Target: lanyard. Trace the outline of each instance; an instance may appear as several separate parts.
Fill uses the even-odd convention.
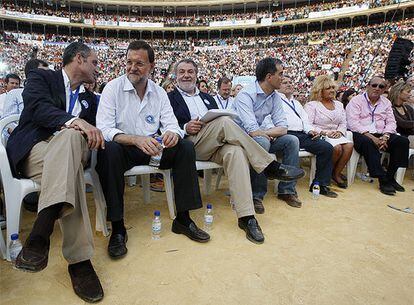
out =
[[[366,99],[368,107],[370,112],[371,118],[371,122],[374,123],[374,116],[376,109],[378,105],[378,104],[374,107],[372,108],[371,104],[368,98],[367,99],[367,95],[368,94],[364,93],[364,98]]]
[[[72,92],[72,90],[70,90],[70,100],[68,113],[71,114],[72,114],[72,112],[79,94],[80,86],[76,89],[75,93]]]
[[[298,113],[295,108],[295,105],[293,100],[291,104],[289,101],[288,101],[282,98],[281,98],[283,102],[285,102],[294,112],[298,117],[302,120],[301,116]]]
[[[222,109],[227,109],[229,99],[227,99],[225,107],[224,106],[222,102],[222,100],[220,96],[218,94],[217,96],[218,100],[220,104],[222,107]]]

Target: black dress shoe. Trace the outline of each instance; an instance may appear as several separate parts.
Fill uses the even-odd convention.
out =
[[[257,214],[264,214],[265,210],[264,206],[261,200],[259,199],[253,199],[254,207],[256,215]]]
[[[347,186],[347,182],[343,181],[344,182],[340,182],[333,178],[332,179],[338,187],[345,189],[346,189],[348,185]]]
[[[22,270],[30,272],[37,272],[43,270],[47,265],[48,261],[48,257],[50,242],[45,240],[42,236],[30,236],[26,241],[24,246],[21,251],[16,258],[15,267]]]
[[[68,268],[73,288],[76,294],[83,300],[90,303],[94,303],[99,301],[103,299],[104,293],[101,284],[97,275],[93,268],[90,260],[75,264],[69,264]]]
[[[172,232],[176,233],[177,234],[183,234],[185,235],[192,240],[202,243],[208,242],[210,239],[210,235],[197,227],[195,223],[193,222],[188,226],[186,226],[180,223],[175,219],[174,220],[172,226]]]
[[[330,190],[331,189],[327,186],[320,186],[320,194],[330,198],[337,198],[338,196],[338,194]],[[309,190],[311,193],[313,190],[313,182]]]
[[[277,180],[289,182],[287,181],[294,181],[301,178],[305,175],[305,173],[303,169],[288,165],[277,163],[279,162],[273,161],[265,168],[263,172],[269,180],[277,179]]]
[[[252,242],[258,244],[262,244],[264,241],[264,237],[261,229],[256,219],[252,218],[247,221],[244,221],[240,219],[238,221],[238,227],[246,232],[246,238]]]
[[[117,234],[112,234],[109,241],[108,248],[108,253],[110,257],[115,258],[120,258],[127,254],[128,249],[127,251],[126,243],[128,239],[128,236],[126,232],[125,235],[119,233]]]
[[[394,179],[390,181],[390,185],[393,187],[394,187],[395,191],[401,192],[405,192],[405,191],[404,187],[399,184],[399,183]]]
[[[391,196],[395,195],[396,191],[392,184],[389,182],[380,182],[379,185],[380,191],[384,194]]]

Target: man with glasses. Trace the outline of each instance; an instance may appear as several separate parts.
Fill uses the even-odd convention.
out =
[[[387,195],[394,195],[396,191],[403,192],[404,188],[396,182],[394,177],[398,167],[408,167],[408,159],[409,143],[408,138],[400,136],[396,134],[396,123],[392,108],[392,104],[383,94],[386,89],[386,83],[383,77],[379,76],[374,76],[369,82],[365,92],[351,99],[346,108],[348,127],[353,133],[354,146],[355,150],[363,156],[367,164],[370,176],[379,180],[380,191]],[[388,152],[390,155],[387,171],[384,170],[381,164],[381,152]]]

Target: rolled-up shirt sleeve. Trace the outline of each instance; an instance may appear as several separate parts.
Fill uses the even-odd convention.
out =
[[[101,96],[100,101],[97,112],[96,121],[97,128],[101,130],[105,140],[108,141],[112,141],[116,134],[124,134],[124,131],[116,128],[116,101],[119,99],[115,95],[114,89],[111,83],[108,83],[104,89]]]
[[[247,92],[241,91],[237,96],[234,102],[234,107],[239,117],[239,124],[245,129],[247,133],[254,132],[260,128],[254,113],[253,107],[253,103],[252,99]]]
[[[182,139],[185,135],[184,131],[180,128],[177,120],[175,116],[171,105],[168,97],[167,93],[163,92],[162,94],[161,92],[161,102],[162,106],[161,107],[160,122],[161,126],[160,129],[163,135],[166,131],[170,131],[178,134]]]

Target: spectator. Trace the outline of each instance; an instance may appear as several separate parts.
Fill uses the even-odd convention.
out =
[[[403,136],[408,137],[410,144],[410,148],[414,148],[414,109],[407,105],[410,95],[411,88],[409,84],[402,81],[392,86],[390,90],[389,97],[391,101],[393,106],[393,110],[396,121],[397,127],[397,132]]]
[[[226,77],[223,77],[218,80],[217,85],[218,92],[216,96],[214,98],[216,102],[219,109],[232,109],[233,105],[233,98],[230,96],[232,84],[230,79]]]
[[[199,80],[198,83],[198,88],[200,91],[200,92],[204,93],[209,94],[209,87],[207,83],[207,81],[203,80]]]
[[[4,93],[0,95],[0,118],[3,117],[4,105],[7,95],[10,91],[19,87],[20,85],[20,77],[16,74],[7,74],[5,78],[5,82],[6,86],[5,91]]]
[[[349,102],[353,97],[357,95],[357,93],[354,89],[350,88],[352,89],[347,89],[343,94],[341,99],[342,105],[343,103],[343,108],[345,108]]]
[[[169,78],[167,78],[164,82],[162,86],[163,89],[168,93],[169,93],[175,90],[175,86],[174,85],[173,80],[172,80]]]
[[[304,108],[308,115],[309,121],[313,129],[326,139],[325,140],[333,146],[333,154],[332,159],[333,165],[332,180],[341,188],[346,188],[347,184],[342,174],[342,171],[348,162],[352,154],[353,148],[352,142],[346,138],[346,127],[347,129],[346,115],[343,104],[335,99],[336,88],[336,84],[329,76],[326,75],[317,77],[312,88],[310,97],[311,101],[305,104]]]
[[[239,92],[243,89],[243,86],[240,84],[238,84],[234,86],[231,91],[231,97],[235,98]]]
[[[384,78],[380,76],[375,76],[370,79],[365,92],[354,97],[347,106],[346,110],[348,129],[353,132],[353,137],[355,150],[364,157],[367,164],[370,176],[374,178],[378,178],[380,191],[387,195],[394,195],[396,191],[403,192],[404,188],[395,181],[394,177],[398,167],[408,167],[408,154],[409,142],[407,138],[396,134],[396,123],[391,103],[386,97],[382,96],[386,88],[386,84]],[[387,152],[391,155],[386,172],[381,165],[381,152]]]

